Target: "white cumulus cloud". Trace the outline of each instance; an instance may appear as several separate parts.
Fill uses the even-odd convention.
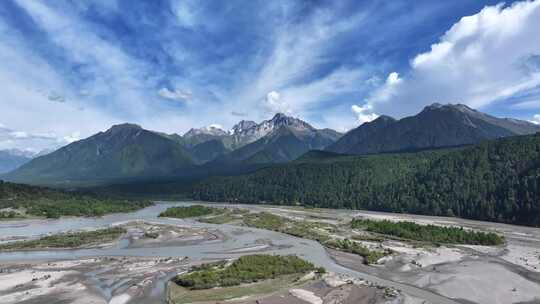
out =
[[[282,113],[289,114],[292,112],[290,107],[288,103],[287,102],[283,100],[280,93],[276,91],[272,91],[267,94],[267,95],[265,99],[265,106],[270,112],[275,113],[279,112]]]
[[[369,106],[371,111],[373,104],[386,102],[392,99],[397,93],[403,81],[398,72],[391,72],[387,77],[385,83],[381,86],[372,92],[368,98],[366,98],[367,105]]]
[[[71,134],[58,139],[58,142],[61,143],[70,143],[81,140],[82,139],[81,134],[80,132],[74,132]]]
[[[464,17],[450,28],[429,50],[412,58],[409,72],[402,80],[396,72],[389,75],[385,84],[378,88],[368,99],[377,111],[400,116],[415,113],[422,107],[433,102],[450,103],[460,102],[476,108],[480,108],[534,89],[540,87],[540,38],[540,1],[522,1],[506,7],[502,4],[486,7],[476,14]]]
[[[535,114],[537,115],[534,115],[532,120],[529,121],[535,124],[540,125],[540,114]]]
[[[378,118],[380,116],[379,115],[373,112],[373,108],[370,104],[366,104],[362,106],[354,105],[351,106],[351,110],[357,115],[357,119],[360,124],[361,124],[372,121]]]

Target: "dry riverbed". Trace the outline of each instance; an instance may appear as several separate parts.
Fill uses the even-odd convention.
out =
[[[369,282],[333,273],[328,273],[321,276],[310,273],[299,278],[293,275],[232,287],[215,288],[207,290],[199,290],[191,291],[179,286],[172,282],[169,283],[168,299],[171,304],[199,304],[222,303],[245,304],[352,304],[405,303],[413,299],[393,289],[375,285]]]
[[[1,266],[0,281],[0,303],[66,303],[95,304],[108,303],[115,304],[132,303],[148,303],[147,300],[152,298],[152,290],[163,288],[159,286],[169,277],[186,269],[188,262],[178,258],[142,258],[120,257],[102,257],[81,260],[49,262],[26,264],[10,264]]]
[[[185,258],[157,257],[121,257],[111,256],[74,260],[28,263],[8,262],[0,265],[0,303],[79,303],[84,304],[99,303],[121,304],[128,303],[161,303],[164,298],[166,284],[171,277],[190,268],[195,262]],[[113,228],[121,228],[124,232],[114,240],[101,243],[96,241],[80,246],[53,249],[60,250],[107,248],[119,247],[124,249],[148,247],[179,246],[219,240],[222,236],[219,232],[206,229],[194,229],[189,227],[159,224],[143,221],[129,221],[131,222],[113,224]],[[45,245],[36,248],[26,247],[26,251],[49,249]],[[70,235],[85,234],[89,231],[69,231]],[[16,242],[34,242],[22,239]]]
[[[390,250],[392,254],[381,259],[372,265],[364,265],[364,259],[357,255],[336,250],[328,249],[329,255],[338,263],[348,268],[375,275],[379,277],[427,289],[464,303],[500,304],[513,303],[540,303],[540,229],[458,219],[370,212],[315,209],[306,209],[295,207],[257,207],[262,210],[297,220],[319,222],[322,217],[324,222],[337,226],[334,237],[356,239],[361,244],[369,248],[382,248]],[[354,237],[365,233],[350,230],[346,225],[353,218],[359,218],[396,221],[411,221],[422,224],[465,228],[497,233],[505,237],[505,245],[496,246],[452,245],[429,244],[382,237],[378,235],[371,239],[365,235],[361,237]]]
[[[169,283],[168,294],[168,302],[172,304],[197,304],[214,303],[257,304],[266,303],[283,304],[296,303],[300,304],[349,303],[365,304],[372,303],[400,303],[403,298],[401,294],[395,289],[383,286],[377,286],[369,282],[352,277],[328,272],[323,268],[319,267],[295,255],[284,256],[263,254],[255,254],[241,257],[237,259],[229,259],[216,263],[204,264],[176,277]]]
[[[420,289],[452,299],[443,303],[540,303],[540,229],[448,218],[344,210],[310,209],[295,207],[224,205],[211,205],[232,208],[230,213],[220,214],[218,218],[204,217],[200,221],[212,223],[204,225],[170,219],[158,220],[157,213],[142,220],[130,219],[123,221],[115,221],[100,228],[120,227],[125,230],[117,239],[106,242],[96,242],[77,247],[83,257],[65,257],[73,248],[57,248],[43,256],[36,251],[36,259],[10,260],[4,258],[0,265],[0,303],[53,304],[82,303],[164,303],[167,283],[175,275],[188,271],[193,265],[256,253],[271,254],[285,252],[294,254],[297,248],[304,248],[305,240],[299,239],[286,242],[269,234],[253,237],[246,237],[253,233],[252,229],[243,226],[242,216],[264,212],[305,224],[288,231],[301,234],[310,233],[309,238],[351,240],[371,250],[391,252],[368,266],[360,255],[326,248],[328,255],[338,264],[361,273]],[[237,287],[226,303],[244,304],[375,303],[424,303],[424,299],[412,297],[405,291],[401,292],[361,280],[361,276],[349,276],[329,273],[326,277],[283,286],[274,281],[266,284]],[[463,227],[467,229],[495,232],[505,237],[505,244],[498,246],[432,244],[382,236],[351,229],[349,222],[354,218],[383,219],[394,221],[412,221],[423,224]],[[5,232],[0,243],[35,239],[49,234],[26,236]],[[4,223],[4,229],[17,230],[20,225],[47,227],[35,221]],[[112,252],[113,255],[93,255],[94,252]],[[198,303],[225,303],[209,299]],[[67,230],[62,232],[76,233],[82,230]],[[57,251],[63,258],[54,258]]]

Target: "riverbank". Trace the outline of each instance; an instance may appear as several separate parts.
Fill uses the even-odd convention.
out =
[[[440,224],[502,233],[507,243],[498,247],[474,246],[426,246],[394,240],[362,240],[363,244],[388,248],[395,253],[372,266],[362,265],[356,260],[356,267],[344,267],[335,262],[319,243],[306,239],[261,229],[223,224],[204,223],[188,219],[157,218],[159,214],[171,206],[186,206],[193,203],[161,203],[132,213],[108,215],[100,218],[68,218],[57,220],[18,221],[0,224],[0,238],[24,239],[35,238],[42,234],[51,234],[68,231],[87,230],[124,225],[132,237],[124,237],[112,247],[88,249],[0,253],[1,268],[13,267],[0,273],[0,282],[17,281],[11,275],[28,270],[41,274],[34,285],[30,279],[23,285],[27,290],[0,287],[0,303],[21,303],[10,295],[24,296],[25,292],[37,288],[40,292],[30,292],[31,298],[20,297],[27,303],[45,303],[54,304],[78,303],[84,299],[70,298],[68,291],[61,288],[64,279],[74,286],[85,285],[88,291],[80,292],[99,303],[107,303],[114,298],[116,303],[161,303],[165,298],[165,282],[194,265],[257,253],[286,255],[294,254],[334,273],[402,290],[402,300],[422,302],[453,304],[460,302],[473,303],[498,303],[497,296],[509,303],[538,301],[534,291],[540,288],[540,273],[533,270],[535,253],[540,247],[540,230],[532,228],[447,218],[440,218],[395,214],[380,214],[381,216]],[[353,238],[356,234],[345,225],[354,217],[375,214],[357,211],[271,206],[208,204],[217,207],[243,209],[238,213],[265,212],[300,221],[311,221],[315,223],[331,225],[337,229],[326,233],[331,236]],[[49,263],[67,262],[76,263],[99,258],[95,264],[74,265],[64,264],[46,269],[48,273],[39,273]],[[286,290],[272,299],[287,298],[292,303],[308,304]],[[41,280],[45,275],[66,270],[61,279]],[[494,281],[494,288],[490,288],[488,273],[494,273],[501,278]],[[130,283],[147,287],[130,290]],[[145,277],[153,283],[144,286]],[[310,293],[300,292],[295,295],[305,295]],[[110,264],[115,271],[109,272]],[[116,260],[109,264],[108,258]],[[121,266],[124,259],[127,265]],[[130,269],[129,264],[137,266]],[[175,261],[167,263],[167,259]]]
[[[141,300],[150,303],[159,303],[163,297],[155,292],[157,291],[164,292],[165,282],[171,277],[187,269],[189,265],[187,260],[180,258],[145,258],[123,257],[101,257],[87,259],[21,264],[2,265],[0,276],[0,303],[68,303],[85,304],[110,303],[121,304]]]
[[[340,240],[344,246],[326,246],[329,254],[336,263],[347,268],[389,280],[426,289],[447,297],[479,303],[508,303],[534,301],[540,301],[540,277],[537,272],[540,261],[540,230],[532,228],[457,219],[427,217],[408,215],[354,212],[350,213],[341,210],[309,209],[298,207],[258,206],[254,208],[245,207],[258,215],[239,216],[233,217],[234,223],[240,223],[244,225],[273,230],[319,241],[325,245],[331,240]],[[386,250],[392,254],[371,261],[372,266],[366,266],[366,256],[350,249],[354,243],[371,250]],[[365,218],[355,222],[362,224],[382,223],[392,231],[393,235],[384,235],[379,228],[374,234],[369,231],[353,229],[364,225],[349,225],[350,221],[356,218]],[[393,232],[399,229],[403,236],[412,231],[427,231],[437,233],[428,235],[429,239],[423,240],[420,234],[407,238],[399,237]],[[453,237],[460,242],[453,244],[441,244],[432,240],[452,240]],[[475,243],[480,242],[493,243],[492,246],[469,245],[459,244],[468,242]],[[497,279],[489,279],[489,273],[497,273]],[[479,272],[485,274],[486,278],[474,275]],[[301,223],[292,227],[289,223]],[[213,218],[205,218],[206,222]],[[508,239],[503,243],[503,238]]]

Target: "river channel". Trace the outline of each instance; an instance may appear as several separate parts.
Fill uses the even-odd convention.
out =
[[[316,242],[266,230],[243,227],[202,223],[192,220],[158,218],[159,213],[172,206],[183,206],[193,204],[190,202],[180,202],[176,203],[158,203],[153,206],[132,213],[114,214],[96,218],[64,218],[52,220],[27,220],[13,221],[0,223],[0,240],[9,237],[36,237],[43,235],[75,230],[104,228],[117,224],[137,220],[142,220],[155,223],[177,225],[218,230],[226,236],[223,240],[206,242],[199,244],[174,247],[124,248],[121,244],[113,248],[70,250],[12,252],[0,253],[0,263],[15,262],[73,260],[91,257],[114,256],[149,257],[187,257],[194,260],[224,258],[229,258],[246,254],[239,249],[244,248],[257,247],[262,239],[271,242],[273,249],[265,253],[286,255],[295,254],[315,264],[333,272],[361,278],[377,284],[396,288],[414,297],[423,299],[433,303],[457,303],[456,301],[433,292],[413,286],[380,278],[343,267],[335,263],[320,244]]]

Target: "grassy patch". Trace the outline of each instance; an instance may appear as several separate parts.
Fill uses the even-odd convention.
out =
[[[251,214],[245,215],[243,219],[245,225],[252,227],[280,232],[299,237],[317,241],[323,245],[338,250],[357,254],[363,257],[366,264],[370,264],[374,263],[379,259],[391,253],[387,251],[375,251],[350,240],[337,240],[332,238],[330,234],[336,229],[333,225],[306,221],[296,221],[268,213],[263,212],[261,213]]]
[[[466,230],[461,227],[446,227],[431,225],[422,225],[411,222],[394,222],[386,220],[379,221],[362,219],[354,219],[351,223],[352,229],[364,229],[367,231],[396,237],[404,239],[437,243],[460,244],[483,245],[499,245],[504,243],[504,238],[494,233],[490,233],[468,230]]]
[[[241,222],[242,220],[242,216],[250,212],[244,209],[234,208],[235,209],[225,208],[222,213],[216,215],[212,215],[198,219],[198,221],[206,223],[217,224],[224,224],[238,221]]]
[[[298,237],[317,241],[323,245],[341,251],[357,254],[362,256],[367,265],[374,263],[379,259],[391,253],[386,251],[378,251],[372,250],[356,242],[348,240],[337,240],[332,238],[331,234],[337,229],[334,225],[309,221],[297,221],[293,220],[266,212],[254,213],[243,212],[240,214],[236,214],[232,211],[227,211],[215,217],[205,218],[198,219],[201,221],[218,224],[229,223],[239,221],[246,226],[256,228],[274,231]],[[379,241],[383,239],[374,236],[370,241]]]
[[[324,244],[329,247],[337,250],[351,253],[359,255],[363,257],[365,264],[373,264],[377,262],[381,258],[392,253],[388,250],[382,251],[372,250],[354,241],[346,239],[343,240],[332,240]]]
[[[264,295],[270,294],[281,290],[285,290],[302,283],[297,280],[302,276],[294,274],[295,275],[285,275],[275,279],[271,279],[247,285],[203,290],[191,290],[180,286],[174,283],[170,283],[168,292],[169,296],[169,302],[175,304],[183,304],[203,302],[218,302],[230,300],[247,296]]]
[[[98,230],[70,233],[66,233],[48,236],[35,240],[13,242],[0,245],[0,250],[5,250],[7,251],[20,250],[45,249],[50,248],[77,248],[77,247],[94,245],[106,243],[117,240],[125,231],[125,228],[117,227]]]
[[[221,264],[214,266],[203,268],[190,273],[178,276],[173,280],[175,283],[187,289],[194,290],[208,289],[216,287],[227,287],[277,278],[284,275],[300,274],[304,274],[315,269],[314,265],[295,256],[250,255],[241,257],[228,266]]]
[[[243,217],[243,221],[246,226],[262,229],[270,230],[308,239],[315,240],[324,243],[330,239],[329,232],[335,229],[333,225],[304,221],[294,221],[281,216],[275,215],[265,212],[248,214]]]
[[[163,217],[180,218],[179,219],[205,216],[215,214],[220,214],[224,212],[224,208],[219,208],[209,207],[201,205],[190,205],[192,206],[180,207],[171,207],[166,210],[159,215],[159,217]]]

